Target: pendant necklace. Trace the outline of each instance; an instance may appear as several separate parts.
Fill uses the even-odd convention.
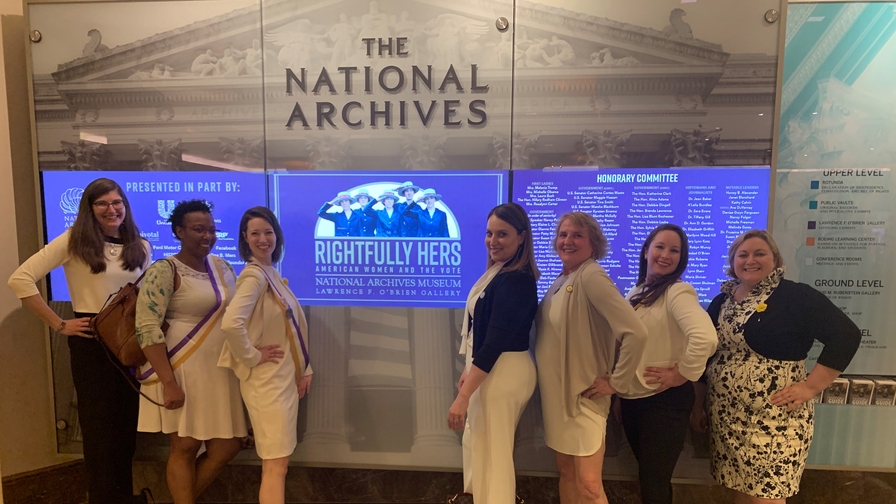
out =
[[[123,247],[123,241],[119,238],[108,236],[104,236],[104,241],[109,244],[110,248],[109,254],[113,257],[117,257],[121,251]]]

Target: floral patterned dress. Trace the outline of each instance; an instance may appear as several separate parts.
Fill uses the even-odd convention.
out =
[[[707,368],[709,392],[709,418],[711,427],[711,473],[720,484],[752,496],[767,499],[781,499],[797,494],[813,433],[814,406],[811,400],[789,412],[786,408],[772,405],[769,400],[772,394],[792,384],[806,380],[805,361],[783,361],[766,358],[753,351],[745,342],[743,331],[745,323],[753,316],[762,317],[761,308],[757,314],[757,306],[765,303],[783,277],[783,269],[778,269],[758,284],[741,302],[734,301],[733,294],[739,283],[736,279],[722,285],[722,291],[728,295],[721,308],[718,322],[719,350]]]

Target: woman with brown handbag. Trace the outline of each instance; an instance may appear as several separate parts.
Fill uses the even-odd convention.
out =
[[[216,227],[209,203],[199,200],[178,202],[169,219],[173,232],[182,245],[180,251],[166,260],[158,261],[148,269],[138,298],[136,320],[138,338],[148,361],[137,373],[142,392],[155,401],[165,404],[163,408],[141,398],[138,430],[142,432],[160,432],[168,434],[171,443],[167,467],[168,486],[175,504],[191,504],[240,450],[240,440],[247,432],[237,377],[230,370],[216,366],[225,341],[220,320],[235,291],[235,274],[228,261],[210,254],[216,242]],[[162,324],[169,323],[168,332],[162,333]],[[206,451],[198,455],[204,442]]]
[[[78,413],[83,443],[84,458],[88,476],[88,498],[90,504],[119,504],[129,502],[145,502],[145,498],[132,496],[132,461],[136,446],[136,431],[138,411],[138,396],[134,388],[123,379],[122,372],[128,375],[128,370],[111,358],[89,332],[89,322],[92,316],[99,312],[110,295],[114,294],[125,284],[135,281],[151,262],[151,246],[141,236],[133,218],[127,196],[115,181],[101,177],[88,185],[80,196],[77,216],[72,226],[23,263],[10,277],[8,283],[25,306],[61,335],[68,336],[73,380],[78,400]],[[50,308],[39,293],[36,283],[59,265],[63,267],[75,318],[63,319]]]

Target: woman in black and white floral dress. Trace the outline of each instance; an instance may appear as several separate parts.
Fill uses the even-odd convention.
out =
[[[699,386],[692,422],[697,430],[705,429],[707,418],[703,406],[707,390],[712,453],[711,468],[714,478],[721,484],[735,491],[735,503],[781,503],[798,492],[813,433],[813,398],[828,386],[849,364],[861,341],[860,329],[822,293],[809,286],[784,279],[783,261],[774,241],[766,231],[751,230],[738,237],[729,249],[729,274],[733,279],[723,284],[721,293],[712,302],[708,310],[717,328],[719,339],[718,350],[706,369],[707,386]],[[816,339],[825,345],[811,373],[806,374],[805,360]]]

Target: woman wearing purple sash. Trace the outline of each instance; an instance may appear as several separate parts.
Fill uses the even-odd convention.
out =
[[[299,400],[309,391],[313,375],[309,360],[307,341],[308,326],[298,301],[274,266],[282,257],[284,242],[282,230],[274,214],[266,207],[253,207],[245,212],[241,220],[238,247],[241,257],[248,263],[237,280],[236,293],[225,313],[222,326],[227,340],[217,365],[233,369],[240,381],[240,388],[254,430],[256,450],[262,461],[262,474],[258,503],[263,504],[283,504],[285,500],[285,481],[290,456],[296,448]]]
[[[149,362],[137,371],[143,393],[165,406],[160,408],[141,397],[138,430],[142,432],[162,432],[170,435],[170,449],[167,470],[168,485],[175,504],[192,504],[240,449],[240,438],[247,435],[238,379],[231,370],[216,366],[226,340],[221,325],[224,312],[235,291],[235,274],[228,262],[210,254],[216,240],[216,230],[210,204],[198,199],[179,203],[169,218],[174,235],[181,243],[181,251],[165,260],[156,262],[148,269],[138,299],[136,321],[138,338]],[[206,452],[196,458],[204,441]],[[161,327],[166,321],[169,327],[165,333]]]

